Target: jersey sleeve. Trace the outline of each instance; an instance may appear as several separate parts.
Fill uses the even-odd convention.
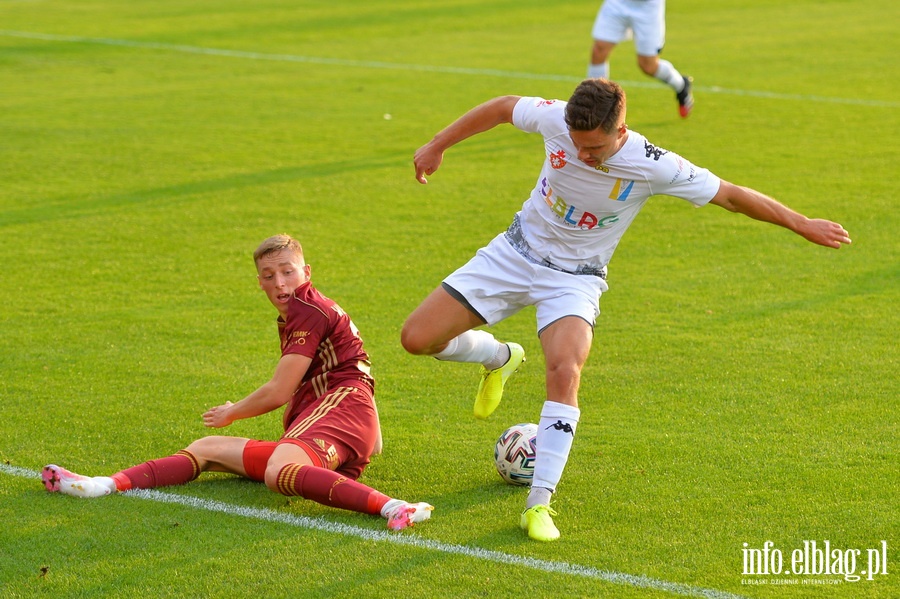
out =
[[[538,97],[521,97],[513,108],[512,124],[520,130],[531,133],[542,133],[548,137],[559,132],[544,130],[551,124],[559,123],[560,119],[552,118],[565,109],[565,102],[558,100],[549,100]]]
[[[655,163],[651,183],[652,193],[668,195],[684,199],[699,207],[708,203],[718,191],[720,183],[720,178],[707,169],[695,165],[686,159],[675,153],[663,150],[655,150],[662,154]]]
[[[306,307],[301,304],[298,309],[291,310],[285,323],[282,335],[282,356],[290,354],[296,354],[311,358],[315,356],[320,342],[327,336],[330,324],[326,315],[317,310]]]

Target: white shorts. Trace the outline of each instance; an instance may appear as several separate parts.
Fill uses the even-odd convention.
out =
[[[537,311],[537,329],[538,335],[549,325],[566,316],[578,316],[593,326],[599,314],[599,298],[608,288],[605,280],[599,276],[571,274],[533,263],[524,257],[500,234],[485,247],[480,249],[472,259],[445,279],[444,284],[456,292],[455,296],[466,303],[489,325],[493,325],[515,314],[525,307],[533,305]]]
[[[628,39],[633,31],[636,53],[641,56],[658,56],[665,43],[665,0],[605,0],[597,14],[592,31],[593,39],[617,44]]]

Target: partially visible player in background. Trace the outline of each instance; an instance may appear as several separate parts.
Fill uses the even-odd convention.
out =
[[[353,321],[334,301],[322,295],[310,282],[310,266],[306,264],[300,243],[286,234],[265,239],[254,253],[259,285],[279,313],[278,326],[282,354],[271,380],[240,401],[210,408],[202,417],[206,427],[222,428],[237,420],[259,416],[286,405],[283,419],[285,432],[278,442],[223,436],[205,436],[171,456],[146,462],[104,478],[80,476],[56,465],[45,466],[41,475],[47,490],[80,497],[98,497],[137,488],[151,488],[188,483],[205,471],[227,472],[264,483],[273,491],[289,496],[300,496],[325,505],[385,517],[391,530],[399,530],[428,519],[433,507],[425,503],[410,503],[390,497],[356,481],[372,457],[381,451],[381,434],[368,355]]]
[[[507,229],[451,274],[419,304],[402,327],[401,342],[408,352],[448,361],[481,364],[483,379],[476,394],[475,415],[486,419],[501,402],[504,384],[522,362],[524,353],[520,345],[500,342],[480,326],[497,324],[528,306],[536,307],[537,333],[545,359],[545,398],[538,423],[533,481],[519,524],[533,540],[552,541],[560,537],[550,503],[568,459],[580,420],[579,395],[581,374],[591,349],[601,295],[607,291],[607,265],[623,235],[651,196],[668,195],[686,200],[698,207],[712,204],[753,219],[781,226],[815,244],[836,249],[851,242],[846,230],[834,221],[808,218],[758,191],[731,183],[680,156],[655,145],[626,125],[626,95],[619,84],[603,79],[585,79],[566,102],[538,97],[500,96],[476,106],[450,124],[414,153],[415,178],[422,184],[441,167],[445,151],[466,139],[505,123],[542,137],[543,166],[531,191]],[[503,201],[497,198],[478,198],[480,202]]]
[[[588,78],[610,78],[609,56],[616,45],[625,40],[633,33],[639,68],[645,73],[665,83],[675,91],[681,117],[686,118],[693,108],[692,78],[682,75],[669,61],[658,58],[665,44],[665,0],[605,0],[598,12],[592,30],[593,43]]]

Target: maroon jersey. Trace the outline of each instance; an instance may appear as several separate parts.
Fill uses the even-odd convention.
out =
[[[297,354],[313,359],[284,414],[285,430],[300,412],[311,402],[342,387],[351,386],[367,390],[370,395],[374,393],[374,381],[370,375],[370,361],[357,330],[350,318],[334,301],[325,297],[309,281],[296,289],[289,305],[286,319],[278,318],[278,325],[281,342],[282,355]]]

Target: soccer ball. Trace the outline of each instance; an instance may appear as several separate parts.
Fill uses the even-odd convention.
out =
[[[495,446],[494,454],[496,470],[508,484],[528,486],[532,483],[534,471],[534,463],[536,455],[536,439],[538,428],[536,424],[528,423],[521,423],[512,426],[505,430],[499,438]]]

